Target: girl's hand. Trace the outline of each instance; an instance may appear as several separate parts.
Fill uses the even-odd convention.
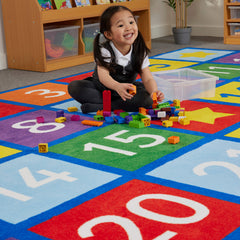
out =
[[[127,91],[130,90],[134,90],[133,86],[131,85],[133,84],[123,83],[119,83],[116,89],[115,90],[125,102],[128,99],[130,99],[134,96],[132,95]]]
[[[159,90],[157,90],[156,93],[157,97],[157,101],[160,102],[162,102],[164,99],[164,94]],[[151,94],[151,96],[152,96],[152,95]]]

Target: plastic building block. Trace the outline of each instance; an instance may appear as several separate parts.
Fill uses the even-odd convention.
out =
[[[178,116],[172,116],[168,119],[173,122],[178,122],[179,118]]]
[[[103,93],[103,113],[106,112],[111,112],[111,91],[109,90],[104,90]],[[104,117],[104,114],[103,115]]]
[[[143,122],[135,120],[131,121],[130,120],[129,125],[130,127],[139,128],[144,128],[145,126]]]
[[[103,116],[103,110],[98,110],[96,114],[96,115],[100,115]]]
[[[103,115],[104,117],[109,116],[107,117],[111,116],[111,111],[103,111]]]
[[[176,144],[180,142],[180,140],[179,136],[172,136],[168,138],[168,143],[172,144]]]
[[[105,117],[105,122],[111,124],[113,124],[115,122],[113,117],[111,116],[109,117]]]
[[[180,107],[180,100],[176,99],[174,99],[173,102],[173,106],[178,107]]]
[[[163,108],[170,107],[170,104],[167,102],[163,103],[159,103],[157,107],[159,109]]]
[[[162,122],[162,126],[165,127],[172,127],[173,126],[173,122],[168,120],[165,120]]]
[[[44,123],[44,118],[41,116],[40,116],[36,118],[37,123]]]
[[[175,116],[179,116],[180,111],[179,110],[175,110],[174,115]]]
[[[70,112],[74,112],[78,111],[78,108],[76,107],[68,107],[68,111]]]
[[[144,124],[145,128],[146,127],[151,125],[151,119],[146,117],[147,118],[142,118],[141,120]]]
[[[117,109],[113,111],[115,115],[120,115],[121,112],[125,112],[125,111],[121,109]]]
[[[180,124],[183,125],[189,125],[190,124],[190,120],[187,118],[181,118],[179,121]]]
[[[152,105],[153,110],[154,109],[158,107],[157,94],[155,91],[152,95],[153,104]]]
[[[147,115],[147,111],[146,108],[140,107],[139,108],[139,113],[144,114],[142,115]]]
[[[185,112],[183,111],[179,111],[178,116],[185,116]]]
[[[124,118],[130,114],[127,112],[120,112],[119,115],[120,117]]]
[[[48,151],[48,143],[39,143],[38,145],[38,149],[40,153],[47,153]]]
[[[103,125],[103,122],[96,121],[92,120],[83,120],[81,123],[85,125],[93,126],[97,126],[98,127]]]
[[[155,91],[152,95],[152,99],[154,103],[157,102],[157,93]]]
[[[132,116],[129,115],[125,117],[125,123],[129,124],[129,122],[133,120]]]
[[[133,90],[129,89],[128,93],[129,91],[129,95],[130,94],[134,96],[135,94],[136,96],[136,92],[137,90],[135,85],[133,85],[131,86],[135,89]]]
[[[56,113],[56,118],[63,117],[64,117],[64,111],[62,110],[58,110]]]
[[[164,111],[158,111],[157,113],[157,117],[160,118],[165,118],[166,116],[166,112]]]
[[[115,121],[119,124],[121,124],[125,123],[125,118],[124,118],[120,116],[116,116],[114,117]]]
[[[104,120],[104,117],[101,115],[95,115],[94,118],[96,121],[100,121]]]
[[[61,123],[66,121],[66,117],[59,117],[55,119],[55,122]]]
[[[71,117],[71,121],[80,121],[80,116],[78,115],[72,115]]]

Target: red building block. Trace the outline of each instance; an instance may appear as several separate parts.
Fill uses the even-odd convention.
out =
[[[111,112],[111,91],[109,90],[104,90],[103,93],[103,113],[106,112]]]

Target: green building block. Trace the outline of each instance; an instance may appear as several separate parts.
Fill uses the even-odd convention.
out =
[[[101,115],[95,115],[94,118],[94,120],[99,121],[105,120],[103,119],[105,118]]]
[[[129,125],[130,127],[139,128],[144,128],[145,126],[143,122],[135,120],[131,121],[130,120]]]

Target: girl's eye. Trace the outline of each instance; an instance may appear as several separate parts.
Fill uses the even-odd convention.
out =
[[[121,25],[118,25],[118,27],[123,27],[123,24],[119,24]]]
[[[136,22],[134,21],[130,21],[130,24],[134,24]]]

